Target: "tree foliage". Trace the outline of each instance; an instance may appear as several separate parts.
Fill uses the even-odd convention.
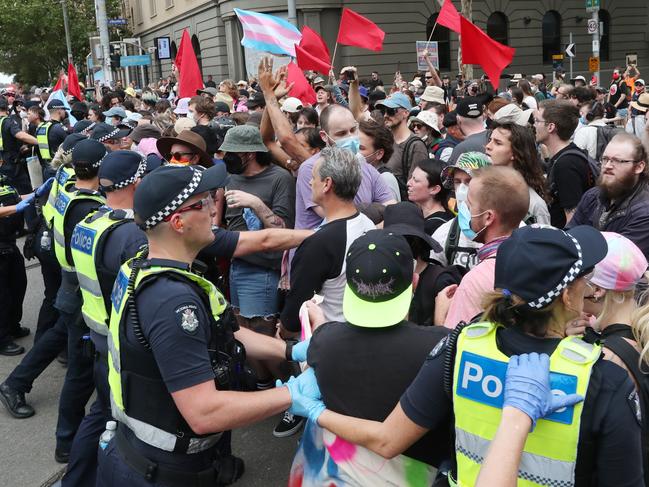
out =
[[[62,7],[59,0],[2,0],[0,11],[0,72],[15,74],[15,81],[31,85],[47,85],[57,78],[60,68],[67,68],[67,52]],[[85,59],[89,51],[89,36],[96,32],[94,0],[69,0],[67,3],[72,51],[74,62],[78,70],[85,65]],[[120,0],[106,0],[107,17],[118,17],[120,13]],[[117,38],[118,34],[113,30],[111,35]]]

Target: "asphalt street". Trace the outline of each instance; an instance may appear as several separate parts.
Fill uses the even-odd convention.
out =
[[[61,475],[64,466],[55,462],[53,457],[55,445],[54,431],[56,426],[59,395],[66,369],[55,360],[35,382],[32,392],[27,395],[27,400],[36,410],[35,416],[21,420],[14,419],[0,404],[0,485],[7,487],[43,487],[51,485]],[[279,416],[255,425],[235,431],[233,437],[233,453],[244,459],[246,470],[244,476],[236,485],[241,487],[282,486],[287,485],[288,474],[293,456],[300,436],[278,439],[272,435],[273,428],[279,420]],[[36,321],[43,294],[43,286],[39,266],[32,261],[27,266],[28,286],[23,308],[24,312],[22,324],[30,328],[33,333],[19,341],[27,350],[31,349]],[[24,355],[14,357],[0,357],[0,381],[4,379],[19,362]]]

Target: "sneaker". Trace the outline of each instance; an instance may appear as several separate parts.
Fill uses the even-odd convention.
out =
[[[274,436],[279,438],[291,436],[298,432],[301,429],[305,422],[305,418],[300,416],[296,416],[289,412],[290,411],[285,411],[282,419],[277,425],[273,431]]]

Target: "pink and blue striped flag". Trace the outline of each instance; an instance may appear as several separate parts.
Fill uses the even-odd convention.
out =
[[[245,47],[278,55],[287,55],[292,57],[296,57],[295,48],[295,44],[299,44],[302,36],[299,30],[289,22],[281,18],[274,16],[235,8],[234,10],[242,25],[244,34],[241,43]]]

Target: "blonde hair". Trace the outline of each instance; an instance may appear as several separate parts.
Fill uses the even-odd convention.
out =
[[[62,166],[66,166],[71,167],[72,163],[72,157],[71,150],[68,154],[64,153],[62,144],[57,150],[49,164],[52,169],[56,170]]]
[[[641,349],[639,361],[639,367],[644,371],[649,365],[649,301],[649,290],[646,290],[639,295],[637,300],[639,305],[632,314],[631,319],[631,324],[636,342]],[[644,276],[644,280],[649,280],[649,271]]]

